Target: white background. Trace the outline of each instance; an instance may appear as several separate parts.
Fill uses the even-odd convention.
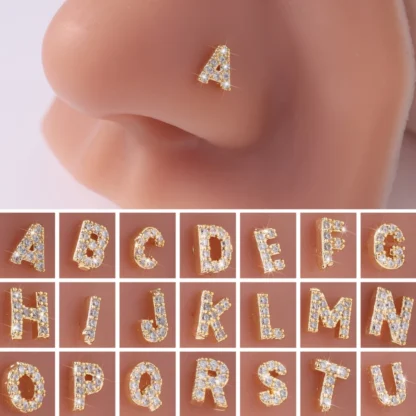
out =
[[[30,209],[39,208],[112,208],[114,205],[80,185],[61,167],[44,142],[40,129],[41,120],[52,100],[53,94],[44,76],[41,61],[41,48],[43,36],[50,21],[62,3],[62,0],[0,0],[0,172],[0,207],[9,209],[24,208]]]

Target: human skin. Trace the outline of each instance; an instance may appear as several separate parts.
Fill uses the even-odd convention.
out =
[[[232,278],[236,277],[236,217],[234,213],[180,213],[180,276],[183,278],[207,277],[214,278]],[[229,233],[233,250],[231,262],[227,269],[218,273],[200,275],[197,266],[197,262],[199,265],[199,256],[196,248],[198,244],[195,234],[195,227],[198,225],[214,225],[223,227]],[[218,257],[220,253],[218,247],[211,243],[212,254]]]
[[[175,237],[175,213],[124,213],[120,215],[120,277],[138,277],[175,278],[175,248],[176,244]],[[158,263],[155,268],[148,270],[143,269],[137,265],[134,259],[134,240],[145,227],[155,227],[160,231],[165,241],[164,248],[158,248],[152,242],[146,243],[145,255],[154,257]]]
[[[108,348],[115,347],[115,287],[114,283],[66,283],[60,282],[60,347],[67,348],[97,348],[104,347]],[[89,300],[89,296],[97,296],[101,297],[100,309],[96,331],[95,340],[91,347],[86,344],[83,337],[82,332],[85,328],[88,314]]]
[[[54,364],[55,362],[54,353],[50,352],[28,352],[0,352],[0,372],[2,379],[6,377],[10,366],[18,362],[22,362],[33,365],[38,369],[45,381],[45,385],[46,395],[43,401],[41,408],[33,414],[41,416],[49,416],[54,414],[55,408],[55,369]],[[0,399],[0,412],[2,416],[15,416],[19,413],[10,402],[9,397],[7,393],[5,384],[1,382]],[[22,378],[22,382],[26,387],[22,389],[23,397],[30,398],[30,394],[33,390],[33,384],[27,383]]]
[[[356,312],[357,308],[356,301],[356,283],[306,283],[302,282],[301,287],[301,347],[335,347],[339,348],[356,347]],[[348,297],[353,299],[351,314],[349,337],[348,339],[343,339],[338,337],[339,328],[340,324],[338,323],[336,328],[332,329],[324,327],[320,319],[318,333],[308,332],[308,325],[310,306],[310,289],[317,288],[324,294],[330,309],[333,309],[341,297]]]
[[[78,362],[93,363],[99,365],[102,369],[104,373],[104,384],[100,392],[87,396],[85,409],[81,412],[86,416],[94,416],[98,414],[105,416],[113,416],[115,413],[115,391],[116,387],[115,366],[115,354],[112,352],[60,352],[60,416],[73,416],[73,404],[74,396],[72,387],[73,373],[73,363]]]
[[[405,3],[409,24],[409,28],[414,45],[416,41],[416,24],[415,26],[416,18],[416,3],[412,0],[405,0],[404,3]],[[408,130],[414,134],[416,134],[416,97],[414,97],[413,105],[411,109],[408,124]]]
[[[115,231],[115,215],[111,213],[60,213],[60,277],[71,278],[92,278],[96,277],[103,278],[115,278],[115,240],[117,237]],[[90,220],[106,227],[109,234],[109,242],[104,252],[104,262],[100,267],[86,271],[79,268],[77,263],[73,259],[74,250],[75,250],[83,220]]]
[[[57,96],[43,123],[44,134],[54,153],[77,180],[123,207],[158,208],[282,208],[363,208],[384,206],[389,193],[413,95],[414,70],[413,49],[403,1],[334,1],[306,2],[301,0],[266,2],[214,1],[209,8],[189,0],[172,3],[99,0],[71,0],[64,3],[47,30],[43,46],[43,62],[46,76]],[[225,43],[232,49],[232,84],[236,87],[230,92],[221,91],[216,84],[200,85],[196,76],[209,58],[214,46]]]
[[[190,348],[227,348],[236,346],[236,287],[234,283],[181,283],[180,288],[180,308],[181,330],[180,339],[181,347]],[[232,306],[220,316],[220,321],[228,337],[221,342],[217,342],[210,326],[208,337],[202,340],[196,340],[195,335],[199,316],[201,295],[203,290],[207,290],[214,293],[213,300],[214,305],[224,298],[228,298]]]
[[[368,334],[368,329],[370,324],[375,302],[375,298],[377,287],[381,287],[392,292],[393,297],[397,313],[400,314],[402,303],[402,297],[405,296],[416,299],[416,283],[361,283],[361,346],[369,348],[395,348],[400,349],[404,347],[394,344],[391,340],[390,332],[386,322],[383,323],[381,334],[380,336],[376,336]],[[411,319],[405,348],[412,348],[416,347],[416,325],[415,321]],[[414,319],[415,310],[413,309],[412,315]]]
[[[413,252],[416,247],[416,214],[407,214],[403,213],[399,214],[390,213],[378,214],[365,214],[364,212],[361,216],[361,276],[365,278],[414,278],[416,275],[416,257]],[[381,268],[374,259],[372,241],[372,235],[377,228],[384,223],[394,224],[401,229],[405,238],[404,243],[393,243],[397,245],[406,247],[405,252],[405,262],[398,270],[389,270]]]
[[[408,191],[413,188],[416,181],[416,169],[414,169],[414,161],[416,158],[416,95],[413,101],[413,105],[409,117],[407,128],[402,145],[401,155],[396,176],[389,203],[390,208],[416,207],[416,193]],[[416,45],[416,3],[412,0],[405,0],[406,9],[409,22],[409,27],[413,40],[413,44]]]
[[[176,373],[175,352],[122,352],[120,355],[120,416],[134,416],[141,413],[145,413],[146,409],[137,405],[130,399],[129,390],[129,377],[135,366],[142,362],[150,362],[155,365],[159,369],[162,379],[162,389],[159,397],[162,402],[162,406],[157,411],[158,416],[172,416],[174,413],[176,398]]]
[[[301,216],[301,277],[306,278],[352,278],[356,277],[356,214],[352,213],[303,213]],[[335,250],[333,255],[334,265],[325,269],[321,269],[318,263],[316,221],[325,217],[336,220],[344,221],[347,229],[347,233],[333,233],[333,237],[345,238],[345,246],[343,250]]]
[[[296,354],[292,352],[242,352],[240,356],[241,374],[240,390],[245,393],[240,395],[240,406],[241,416],[249,416],[255,414],[261,416],[275,415],[278,414],[282,416],[291,416],[296,414]],[[282,404],[277,407],[267,407],[259,400],[259,393],[265,391],[270,390],[262,384],[257,375],[258,369],[260,365],[271,360],[278,361],[286,367],[287,375],[277,377],[285,383],[288,390],[288,397]]]
[[[0,216],[0,228],[1,232],[0,245],[1,260],[0,263],[0,278],[35,278],[51,278],[55,277],[55,215],[47,213],[2,213]],[[31,263],[23,261],[21,265],[17,265],[11,262],[10,258],[27,231],[31,225],[37,223],[41,224],[44,228],[45,266],[45,272],[40,272],[36,271]]]
[[[120,346],[132,348],[158,348],[175,347],[176,319],[176,311],[175,307],[176,301],[175,294],[176,292],[174,283],[128,283],[122,282],[120,288]],[[155,315],[151,291],[160,288],[164,294],[166,313],[169,327],[167,336],[162,342],[154,343],[147,342],[143,337],[140,324],[143,319],[155,320]]]
[[[241,283],[240,290],[240,335],[241,347],[246,348],[281,348],[296,347],[296,287],[295,283],[282,283]],[[260,335],[257,296],[260,292],[268,294],[271,323],[272,328],[280,328],[285,330],[285,338],[281,340],[261,340]]]
[[[230,374],[229,380],[227,384],[224,388],[224,392],[228,406],[222,413],[228,416],[232,415],[236,416],[236,354],[233,352],[180,352],[180,372],[181,376],[180,401],[180,416],[193,416],[196,414],[204,416],[216,413],[211,394],[207,393],[204,403],[200,404],[192,404],[192,392],[194,384],[196,369],[196,360],[200,358],[209,358],[221,361],[228,367]]]
[[[414,381],[416,378],[416,368],[415,353],[403,352],[361,352],[361,406],[362,416],[378,416],[381,414],[388,416],[392,415],[397,416],[407,416],[413,414],[416,404],[416,396],[414,393]],[[405,376],[409,381],[407,384],[407,395],[405,401],[398,406],[392,407],[387,407],[382,405],[375,394],[373,380],[369,370],[372,365],[381,365],[381,368],[387,391],[391,394],[395,395],[395,385],[391,365],[393,362],[401,362],[403,371]]]
[[[280,278],[285,277],[296,277],[296,214],[246,213],[240,214],[240,246],[241,278],[250,278],[261,277],[263,278],[276,277]],[[254,236],[254,229],[270,228],[275,228],[277,235],[277,239],[267,240],[269,245],[276,243],[280,244],[281,250],[280,254],[272,257],[273,260],[281,259],[285,259],[285,269],[279,272],[264,274],[264,270],[262,264],[260,256]]]
[[[324,359],[336,364],[344,366],[350,369],[350,374],[348,380],[336,379],[334,392],[332,400],[331,414],[336,415],[350,416],[356,414],[356,352],[301,352],[301,412],[302,416],[314,416],[322,415],[322,411],[319,405],[319,399],[324,377],[324,373],[314,369],[314,363],[316,359]]]
[[[0,348],[51,348],[55,347],[55,287],[54,283],[41,283],[0,283],[0,307],[1,315],[0,336]],[[36,308],[36,292],[47,292],[48,296],[49,327],[50,335],[48,339],[42,338],[36,339],[37,333],[37,324],[24,318],[23,329],[23,340],[12,340],[10,335],[11,319],[10,291],[13,287],[22,289],[23,295],[23,302],[24,306]]]

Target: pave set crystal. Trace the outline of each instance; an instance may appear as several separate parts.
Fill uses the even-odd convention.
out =
[[[159,369],[153,364],[149,362],[140,362],[133,370],[130,375],[129,386],[130,396],[134,403],[139,406],[147,408],[151,411],[157,410],[162,404],[162,402],[159,397],[161,393],[162,385],[162,378]],[[140,384],[143,374],[148,374],[150,377],[150,384],[141,389]]]
[[[27,231],[24,237],[20,242],[11,256],[10,261],[20,265],[24,261],[32,264],[35,269],[40,272],[45,272],[45,259],[44,236],[44,229],[42,225],[38,224],[32,224]]]
[[[343,250],[345,246],[345,239],[338,237],[334,237],[332,233],[345,233],[346,231],[345,223],[343,221],[326,218],[322,218],[317,221],[317,236],[318,260],[319,266],[323,269],[333,266],[334,264],[333,256],[335,251]]]
[[[161,289],[158,289],[151,291],[153,302],[156,328],[153,320],[141,320],[141,328],[143,336],[147,342],[155,343],[163,341],[166,337],[168,333],[168,325],[164,295]]]
[[[350,369],[330,362],[326,360],[318,359],[315,362],[315,370],[319,371],[324,373],[325,375],[320,395],[320,404],[321,410],[325,412],[330,410],[332,405],[332,398],[334,393],[335,383],[336,379],[339,378],[344,380],[348,379],[350,373]]]
[[[259,314],[260,332],[260,338],[263,340],[268,340],[275,339],[282,340],[285,336],[284,330],[279,328],[272,328],[269,307],[268,294],[262,294],[257,294],[257,302]]]
[[[48,301],[48,296],[46,292],[36,292],[36,308],[24,307],[22,290],[18,288],[13,288],[10,290],[11,310],[11,336],[12,340],[23,339],[23,325],[24,319],[26,319],[37,323],[37,338],[49,338],[50,333],[49,328]]]
[[[91,221],[85,220],[83,222],[74,254],[73,260],[78,263],[78,267],[83,270],[88,270],[97,268],[101,266],[104,260],[104,253],[109,241],[109,234],[106,227]]]
[[[401,314],[398,317],[392,292],[384,288],[378,287],[372,316],[370,325],[369,334],[377,336],[381,335],[383,321],[387,321],[390,331],[391,339],[393,343],[403,346],[406,345],[414,299],[407,297],[403,297],[402,302]]]
[[[41,406],[46,395],[45,382],[39,371],[35,366],[21,362],[17,362],[10,367],[7,376],[6,386],[8,395],[13,406],[22,413],[30,413],[38,410]],[[20,379],[25,376],[29,377],[32,382],[34,387],[33,396],[31,399],[27,399],[22,396],[22,392],[20,389]]]
[[[232,306],[228,298],[222,298],[214,307],[213,302],[213,297],[214,293],[206,290],[204,290],[201,295],[201,300],[199,318],[196,333],[196,339],[201,340],[209,336],[209,327],[212,327],[217,342],[220,342],[226,339],[227,335],[220,321],[220,316]]]
[[[145,255],[145,246],[150,240],[154,241],[154,245],[161,248],[165,246],[165,241],[160,231],[153,227],[147,227],[142,230],[139,235],[135,238],[134,251],[134,257],[135,261],[141,268],[146,269],[152,269],[156,267],[158,263],[155,258]]]
[[[309,332],[318,332],[319,328],[319,317],[326,328],[335,328],[340,321],[338,337],[344,339],[348,339],[349,337],[350,324],[352,307],[352,299],[350,298],[341,297],[340,299],[332,310],[330,309],[323,293],[319,289],[313,288],[311,290],[310,310],[309,314],[308,329]]]
[[[261,392],[259,393],[259,397],[262,403],[269,407],[281,405],[287,398],[288,392],[286,384],[277,378],[271,375],[271,372],[275,372],[279,375],[286,375],[287,371],[284,365],[277,361],[269,361],[260,365],[258,369],[258,376],[261,382],[267,387],[268,387],[269,391]]]
[[[218,273],[228,268],[231,262],[233,249],[231,243],[231,239],[229,234],[222,227],[213,225],[198,225],[197,227],[199,247],[199,254],[200,272],[201,274],[214,273]],[[211,257],[211,250],[210,239],[215,237],[221,241],[221,257],[217,260],[213,260]]]
[[[373,255],[378,265],[385,269],[392,270],[398,269],[404,264],[405,258],[404,252],[405,248],[404,246],[393,245],[389,250],[388,254],[386,250],[386,240],[390,235],[397,243],[401,243],[405,241],[403,233],[395,224],[383,224],[377,228],[374,234],[373,241]]]
[[[104,374],[102,368],[96,364],[80,362],[74,362],[73,366],[74,392],[74,400],[73,411],[80,411],[84,410],[86,403],[86,396],[98,393],[102,388],[104,384]],[[86,379],[87,376],[91,376],[91,380]]]
[[[281,251],[280,245],[277,243],[269,245],[267,243],[268,240],[276,238],[277,236],[276,230],[272,228],[267,228],[263,229],[255,229],[254,234],[258,250],[259,251],[263,267],[264,273],[271,273],[281,271],[285,268],[285,261],[282,259],[275,260],[273,261],[272,257],[280,253]]]
[[[379,401],[385,406],[397,406],[404,402],[406,398],[406,379],[403,373],[402,366],[400,362],[396,362],[391,364],[395,384],[396,388],[396,395],[389,395],[386,389],[380,365],[373,365],[370,369],[373,380],[373,386],[376,392]]]
[[[210,81],[214,81],[220,84],[221,88],[226,91],[231,91],[231,81],[230,76],[231,72],[230,55],[230,49],[225,45],[219,45],[215,50],[211,57],[200,74],[198,78],[199,82],[206,84]]]
[[[88,345],[92,345],[95,340],[97,328],[100,309],[101,301],[101,297],[95,296],[91,296],[89,299],[88,315],[85,328],[82,333],[84,336],[84,342],[88,344]]]
[[[227,366],[221,361],[207,358],[199,358],[197,362],[195,379],[192,394],[192,400],[197,403],[202,403],[205,401],[206,391],[210,389],[216,408],[220,410],[225,410],[228,406],[224,392],[224,388],[229,380],[229,371]],[[214,372],[215,376],[209,374]]]

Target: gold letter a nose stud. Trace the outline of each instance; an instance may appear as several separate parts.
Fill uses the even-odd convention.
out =
[[[226,45],[222,45],[217,47],[209,60],[200,74],[198,80],[202,83],[206,84],[210,81],[213,81],[219,83],[221,88],[226,91],[231,91],[231,87],[230,72],[231,68],[230,61],[230,50]]]

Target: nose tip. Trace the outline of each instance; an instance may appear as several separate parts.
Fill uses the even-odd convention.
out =
[[[77,1],[69,1],[64,4],[51,21],[43,40],[42,57],[44,71],[48,81],[58,97],[75,108],[91,115],[98,116],[105,112],[109,101],[108,94],[115,90],[107,86],[111,84],[111,77],[114,72],[114,42],[109,41],[110,34],[106,33],[105,27],[105,16],[96,13],[98,5],[94,5],[94,1],[84,3]]]

